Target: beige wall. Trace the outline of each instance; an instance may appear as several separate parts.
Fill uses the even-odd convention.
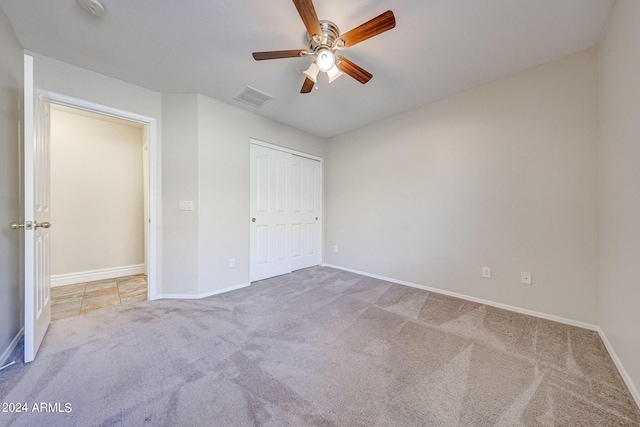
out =
[[[327,149],[326,174],[326,220],[325,259],[327,263],[588,323],[597,324],[596,288],[598,271],[597,222],[597,191],[598,81],[597,52],[595,48],[535,68],[388,119],[330,140]],[[520,284],[521,271],[533,272],[533,286]],[[492,279],[481,279],[481,266],[492,267]],[[333,253],[333,245],[339,245],[339,253]]]
[[[599,317],[601,326],[636,387],[636,396],[640,396],[637,391],[640,386],[640,155],[640,51],[637,44],[640,39],[640,2],[633,0],[618,0],[612,13],[603,39],[600,46],[600,149],[599,153],[600,233]]]
[[[23,289],[20,271],[20,255],[21,249],[20,240],[23,233],[9,229],[8,223],[23,219],[22,208],[19,204],[20,140],[19,127],[22,120],[23,76],[23,51],[4,13],[0,7],[0,366],[9,355],[10,346],[22,328],[23,322]]]
[[[93,115],[78,114],[69,109],[61,110],[54,106],[51,112],[51,221],[54,226],[51,230],[51,275],[57,275],[144,264],[144,208],[143,195],[142,126]]]

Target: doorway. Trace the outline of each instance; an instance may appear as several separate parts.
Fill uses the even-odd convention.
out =
[[[50,160],[51,222],[56,225],[51,230],[51,273],[52,321],[105,307],[126,305],[147,299],[147,245],[145,220],[148,216],[148,162],[147,125],[52,103],[50,109]]]
[[[71,108],[75,113],[88,115],[95,114],[104,121],[123,121],[129,125],[141,127],[142,131],[141,150],[142,150],[143,208],[144,214],[143,221],[140,226],[144,234],[144,257],[142,274],[146,274],[147,292],[147,299],[152,300],[157,299],[159,283],[158,271],[159,267],[157,240],[159,220],[158,206],[160,202],[160,196],[157,192],[157,178],[160,168],[157,163],[157,120],[153,118],[75,98],[51,92],[43,92],[42,97],[56,109]],[[125,268],[120,275],[133,273],[131,269]]]
[[[24,54],[24,86],[23,157],[22,183],[24,207],[24,224],[15,223],[12,227],[24,229],[23,261],[24,271],[24,363],[33,362],[51,321],[49,227],[50,229],[49,188],[50,171],[49,166],[49,114],[50,104],[53,103],[114,117],[146,124],[148,128],[148,173],[149,185],[148,198],[149,214],[143,227],[147,228],[148,256],[147,266],[148,278],[148,299],[157,299],[159,261],[157,243],[160,226],[158,208],[161,198],[157,191],[156,177],[160,170],[156,156],[157,148],[157,119],[75,98],[35,88],[33,59],[30,55]]]

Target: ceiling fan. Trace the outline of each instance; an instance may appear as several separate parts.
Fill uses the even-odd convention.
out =
[[[306,77],[300,93],[310,93],[317,81],[317,77],[320,71],[328,73],[329,83],[344,73],[349,75],[363,84],[367,83],[373,76],[372,74],[340,55],[336,55],[336,51],[339,51],[394,28],[396,24],[393,12],[389,10],[344,34],[340,34],[338,27],[333,22],[318,19],[312,0],[292,0],[307,29],[308,49],[254,52],[253,56],[256,61],[282,58],[314,56],[315,60],[304,73]]]

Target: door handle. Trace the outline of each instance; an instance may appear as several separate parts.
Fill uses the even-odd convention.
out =
[[[36,229],[39,228],[43,228],[47,229],[51,227],[51,224],[48,222],[37,223],[37,220],[34,224],[34,228]]]
[[[252,218],[251,220],[252,222],[256,222],[256,218]]]
[[[26,230],[33,230],[34,228],[34,222],[30,221],[26,221],[23,225],[17,222],[10,222],[9,226],[12,230],[16,230],[24,228]],[[47,228],[51,227],[49,223],[45,223],[49,225],[45,228]]]

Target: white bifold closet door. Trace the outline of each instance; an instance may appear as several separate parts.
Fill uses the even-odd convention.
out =
[[[321,200],[320,161],[293,155],[292,161],[292,270],[296,270],[320,264],[321,258],[320,210]]]
[[[250,208],[251,212],[250,235],[250,278],[251,282],[289,273],[294,270],[317,265],[321,262],[321,229],[320,225],[321,201],[321,187],[320,162],[315,160],[259,145],[250,144]]]

